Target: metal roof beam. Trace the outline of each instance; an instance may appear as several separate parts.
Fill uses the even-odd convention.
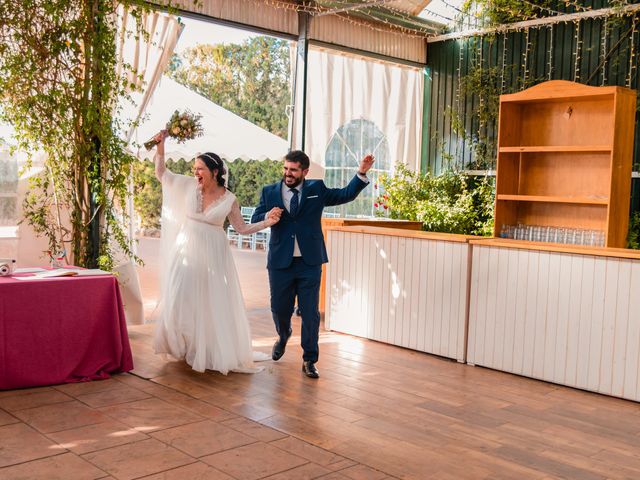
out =
[[[423,36],[432,35],[436,35],[442,31],[444,25],[434,21],[408,15],[404,18],[398,16],[390,12],[378,8],[367,11],[367,13],[358,11],[353,11],[349,16],[361,18],[370,21],[376,21],[394,27],[405,28],[405,29],[423,33]]]

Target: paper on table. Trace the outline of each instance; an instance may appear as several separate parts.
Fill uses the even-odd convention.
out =
[[[110,272],[98,269],[84,269],[58,268],[60,269],[48,270],[42,269],[29,276],[22,276],[12,277],[21,280],[35,280],[71,276],[97,276],[112,275],[112,273]]]
[[[13,273],[14,274],[35,273],[47,271],[45,269],[37,267],[32,267],[34,268],[19,268],[14,270]]]
[[[78,274],[76,270],[63,268],[57,268],[59,269],[47,270],[35,274],[35,277],[42,278],[60,277],[69,276],[75,276]]]
[[[112,275],[112,273],[110,272],[99,269],[73,269],[72,271],[76,273],[77,276],[95,276]]]

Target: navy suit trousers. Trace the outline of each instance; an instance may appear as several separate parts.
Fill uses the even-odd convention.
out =
[[[319,334],[320,316],[318,308],[322,266],[318,265],[310,266],[305,264],[301,257],[294,257],[289,267],[280,269],[268,268],[271,296],[271,310],[277,332],[281,340],[285,341],[291,326],[291,318],[293,313],[296,295],[302,319],[301,340],[304,361],[317,362],[319,355],[318,338]]]

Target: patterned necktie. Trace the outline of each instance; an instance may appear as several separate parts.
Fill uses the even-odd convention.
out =
[[[291,216],[295,216],[296,215],[299,204],[299,192],[296,188],[291,188],[290,190],[293,194],[291,199],[289,208],[289,212]]]

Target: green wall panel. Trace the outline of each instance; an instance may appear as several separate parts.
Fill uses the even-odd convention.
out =
[[[430,99],[425,98],[424,122],[429,138],[423,139],[422,168],[438,174],[452,161],[459,168],[474,168],[473,141],[478,138],[479,122],[475,114],[480,104],[479,96],[462,92],[460,75],[465,76],[481,60],[484,69],[496,68],[500,75],[498,85],[504,83],[504,93],[510,93],[550,79],[570,80],[595,86],[606,85],[629,86],[634,89],[640,89],[640,69],[638,53],[640,49],[640,12],[634,16],[606,20],[599,18],[532,28],[528,30],[529,42],[525,30],[489,36],[450,40],[428,44],[428,60]],[[640,179],[633,179],[632,210],[640,210]],[[640,164],[640,126],[637,113],[634,152],[634,164]],[[465,135],[458,136],[452,126],[450,110],[455,110],[463,124]],[[480,135],[495,143],[496,125],[490,122]],[[589,3],[594,9],[607,7],[607,1],[598,0]],[[603,36],[606,27],[608,32],[607,49],[603,50]],[[631,67],[632,74],[629,82],[630,54],[632,47],[635,53]],[[581,48],[576,62],[577,28]],[[555,8],[560,11],[569,11],[562,1]],[[635,33],[632,38],[632,23],[635,18],[636,24]],[[603,51],[608,53],[602,69]],[[495,165],[495,151],[490,157]]]

